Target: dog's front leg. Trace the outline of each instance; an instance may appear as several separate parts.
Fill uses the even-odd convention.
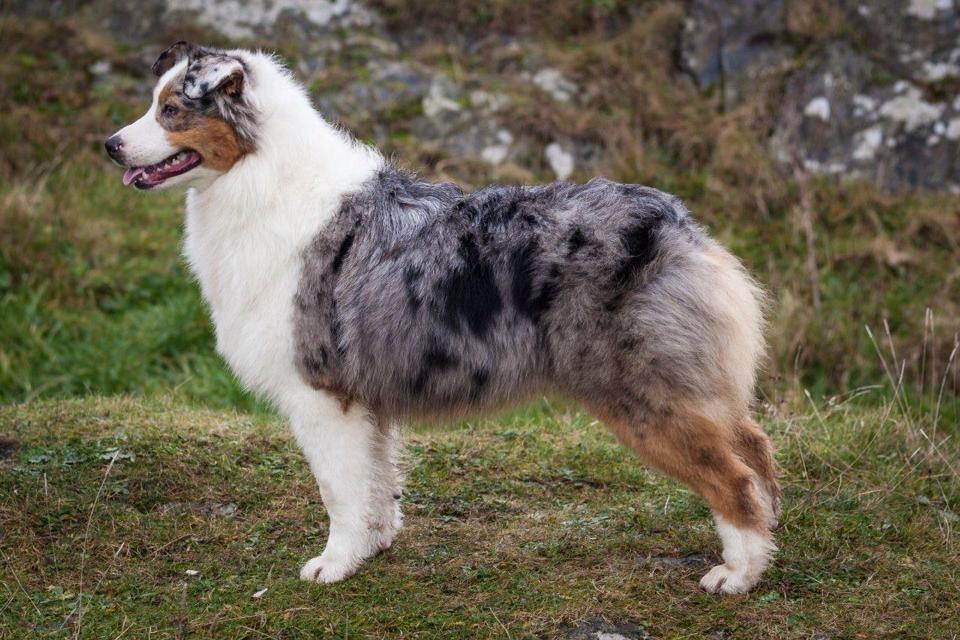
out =
[[[365,559],[389,547],[402,523],[399,501],[401,488],[401,478],[397,462],[399,440],[396,425],[382,423],[363,407],[355,403],[346,408],[336,399],[324,393],[315,393],[292,414],[291,421],[294,434],[306,457],[317,480],[330,523],[327,544],[322,554],[308,561],[300,572],[300,579],[330,583],[352,576]]]

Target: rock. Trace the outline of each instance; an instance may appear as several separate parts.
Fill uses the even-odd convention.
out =
[[[567,640],[649,640],[651,636],[640,627],[630,622],[610,623],[599,620],[588,620],[575,627],[564,631],[561,637]]]
[[[231,517],[235,515],[238,510],[237,504],[233,502],[224,502],[206,501],[204,502],[194,501],[188,502],[173,502],[164,504],[160,508],[160,512],[163,516],[169,513],[188,514],[197,515],[203,517]]]
[[[869,50],[870,57],[896,77],[907,79],[915,83],[933,83],[960,78],[960,5],[950,0],[884,0],[867,3],[862,0],[845,0],[840,4],[845,7],[849,33],[856,35]]]
[[[803,3],[756,0],[692,0],[689,5],[681,49],[683,63],[702,89],[720,84],[726,106],[738,103],[745,93],[754,91],[757,79],[775,76],[798,51],[798,44],[811,37],[810,33],[791,29],[787,15],[788,10],[802,8]],[[869,49],[871,57],[897,77],[905,77],[915,82],[937,82],[960,76],[960,8],[951,0],[877,0],[867,3],[862,0],[841,0],[829,5],[834,20],[842,23],[832,27],[848,41]]]
[[[559,102],[570,102],[579,92],[579,86],[567,78],[558,70],[554,68],[548,67],[539,70],[533,75],[531,79],[534,84]]]
[[[906,9],[906,14],[925,20],[931,20],[935,18],[939,4],[945,4],[938,0],[910,0],[909,4]],[[948,0],[944,3],[949,6],[953,3]]]
[[[510,153],[510,147],[514,140],[513,136],[508,130],[502,129],[496,133],[498,142],[483,148],[480,155],[484,161],[493,166],[497,166],[503,163],[508,157]]]
[[[90,74],[96,77],[108,76],[112,71],[112,63],[108,60],[100,60],[89,66],[88,70]]]
[[[945,104],[934,104],[926,101],[916,86],[906,85],[903,94],[892,97],[880,107],[878,113],[890,120],[902,123],[906,132],[911,132],[920,127],[935,123],[944,112]]]
[[[695,568],[704,567],[716,562],[716,558],[702,554],[692,554],[684,556],[654,556],[650,558],[650,562],[658,567],[670,569],[675,568]]]
[[[783,0],[693,0],[689,5],[681,47],[682,61],[701,89],[720,86],[724,105],[731,105],[740,101],[745,93],[755,90],[756,82],[776,75],[794,53],[794,48],[788,43]]]
[[[816,96],[804,107],[804,115],[808,117],[816,117],[827,123],[830,118],[830,102],[823,96]]]
[[[803,166],[809,172],[867,179],[893,190],[917,187],[936,189],[957,189],[960,185],[960,96],[950,101],[936,99],[908,79],[884,81],[890,75],[875,62],[841,42],[832,44],[803,69],[794,74],[786,84],[782,109],[770,144],[776,160],[786,164]]]
[[[427,94],[422,100],[423,112],[428,118],[437,118],[448,112],[460,112],[462,108],[458,101],[458,91],[450,80],[441,75],[435,75],[430,85]]]
[[[339,112],[373,111],[390,109],[400,104],[415,101],[422,101],[431,85],[430,70],[399,62],[376,60],[371,60],[367,65],[366,79],[355,82],[327,96],[340,104]]]
[[[875,125],[857,133],[854,138],[854,144],[853,159],[859,161],[872,161],[880,149],[883,142],[883,127],[879,125]]]
[[[436,142],[438,146],[450,156],[461,158],[479,158],[492,166],[499,166],[514,158],[526,149],[526,144],[517,140],[516,136],[493,121],[485,119],[476,119],[472,112],[463,112],[460,120],[441,131],[436,128],[415,127],[415,131],[424,138]]]
[[[307,53],[321,52],[339,46],[342,34],[353,30],[377,28],[380,24],[378,15],[355,0],[142,0],[136,3],[119,2],[115,0],[91,0],[80,2],[76,0],[65,4],[98,25],[113,37],[132,46],[142,47],[147,44],[166,45],[182,34],[192,38],[204,38],[203,33],[215,33],[239,46],[259,41],[269,47],[282,43],[284,49]]]
[[[484,110],[490,112],[496,112],[503,108],[509,101],[506,95],[500,92],[490,92],[478,89],[470,92],[469,96],[471,107]]]
[[[214,2],[203,0],[166,0],[166,12],[169,20],[180,20],[186,17],[198,25],[206,27],[232,39],[241,39],[268,36],[281,19],[290,20],[310,31],[371,26],[374,15],[353,0],[221,0]]]
[[[803,11],[812,7],[780,0],[689,0],[681,50],[683,64],[702,89],[720,89],[724,106],[732,106],[766,88],[783,87],[783,99],[776,108],[778,121],[770,144],[777,160],[818,173],[865,178],[890,189],[919,187],[956,190],[960,181],[957,140],[960,124],[954,125],[958,109],[953,103],[960,77],[960,6],[952,0],[842,0],[819,7],[824,13],[803,19]],[[813,26],[819,18],[829,20],[823,35]]]
[[[558,142],[552,142],[546,146],[544,153],[548,163],[558,180],[566,180],[573,173],[575,166],[574,155]]]
[[[368,121],[373,129],[367,133],[382,144],[396,125],[397,113],[422,112],[422,102],[431,84],[432,75],[430,70],[412,63],[399,62],[378,57],[368,61],[363,73],[356,73],[358,79],[347,85],[327,90],[321,84],[315,96],[315,104],[325,118],[336,121],[349,117],[356,121]]]

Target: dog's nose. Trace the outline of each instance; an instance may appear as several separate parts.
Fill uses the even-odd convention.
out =
[[[123,144],[119,135],[113,135],[105,141],[104,145],[107,152],[110,157],[119,162],[121,159],[121,151]]]

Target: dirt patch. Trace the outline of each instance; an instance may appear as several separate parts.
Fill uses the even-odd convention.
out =
[[[10,457],[20,447],[20,443],[13,438],[4,434],[0,434],[0,460]]]

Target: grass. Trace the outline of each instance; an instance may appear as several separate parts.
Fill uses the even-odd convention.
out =
[[[601,427],[586,416],[546,401],[496,420],[465,423],[449,431],[408,432],[406,526],[392,549],[367,563],[356,577],[332,587],[301,583],[295,578],[300,565],[322,548],[327,524],[313,479],[283,425],[269,417],[189,408],[168,399],[92,398],[41,402],[0,408],[0,428],[21,444],[0,462],[0,518],[3,571],[0,575],[0,637],[303,638],[326,637],[508,638],[552,637],[585,619],[633,622],[655,637],[848,638],[951,638],[960,624],[960,577],[957,564],[960,485],[948,466],[959,463],[954,449],[932,449],[893,406],[866,409],[859,401],[838,402],[796,415],[769,410],[763,422],[779,446],[786,499],[776,562],[752,596],[714,597],[699,591],[696,580],[717,560],[719,546],[703,503],[676,484],[641,468]]]

